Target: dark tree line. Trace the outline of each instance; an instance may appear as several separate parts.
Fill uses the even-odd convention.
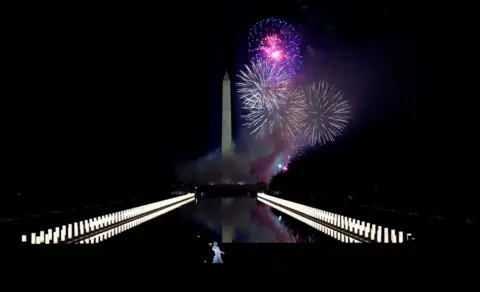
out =
[[[437,164],[432,164],[430,144],[424,144],[419,134],[419,126],[409,118],[396,117],[377,126],[359,132],[348,139],[340,140],[305,154],[291,163],[288,171],[279,174],[272,178],[270,185],[271,191],[280,191],[282,195],[293,199],[307,197],[321,201],[342,204],[346,202],[402,211],[433,215],[471,222],[476,217],[474,198],[471,193],[459,191],[452,192],[450,185],[455,184],[455,176],[442,173]],[[436,159],[442,161],[443,157],[436,157]]]

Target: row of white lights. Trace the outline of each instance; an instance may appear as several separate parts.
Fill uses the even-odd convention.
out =
[[[322,222],[325,222],[332,225],[355,234],[370,241],[382,243],[403,243],[405,239],[403,231],[399,231],[371,223],[351,218],[341,215],[304,205],[267,195],[263,193],[258,193],[257,197],[274,203],[314,218]],[[407,240],[410,235],[412,234],[407,234]]]
[[[186,200],[153,213],[148,215],[113,228],[90,237],[75,243],[78,244],[87,244],[98,243],[110,238],[139,225],[171,211],[189,203],[196,199],[192,198]]]
[[[350,243],[362,243],[354,238],[348,236],[342,233],[330,228],[318,223],[303,216],[297,214],[277,205],[272,204],[272,203],[259,197],[257,199],[261,202],[274,208],[300,221],[334,238],[343,242]]]
[[[106,227],[111,226],[163,207],[171,205],[185,200],[194,198],[194,193],[189,193],[184,195],[129,209],[77,222],[41,231],[37,233],[31,233],[30,236],[26,235],[22,235],[22,242],[29,242],[32,244],[52,244],[65,243],[73,240],[77,238],[82,237]],[[167,208],[166,209],[176,206],[176,204]],[[126,225],[132,222],[128,222]]]

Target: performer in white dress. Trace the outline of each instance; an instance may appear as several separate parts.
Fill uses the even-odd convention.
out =
[[[213,264],[219,264],[223,263],[223,261],[221,257],[221,254],[224,254],[224,252],[220,250],[220,249],[217,242],[213,242],[212,251],[213,249],[214,255],[213,260]],[[212,245],[211,243],[210,245]]]

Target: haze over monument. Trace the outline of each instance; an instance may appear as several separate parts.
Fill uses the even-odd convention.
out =
[[[222,96],[221,101],[222,105],[221,113],[222,117],[221,134],[221,143],[217,149],[193,162],[176,167],[181,180],[186,181],[193,181],[199,183],[214,183],[229,184],[242,182],[247,183],[256,183],[256,176],[251,173],[251,165],[258,159],[258,155],[253,153],[252,149],[263,149],[263,147],[250,147],[253,145],[247,145],[248,150],[242,153],[238,153],[233,139],[232,128],[232,104],[231,79],[226,71],[222,81]],[[239,139],[250,140],[247,134]],[[251,144],[249,140],[246,144]]]

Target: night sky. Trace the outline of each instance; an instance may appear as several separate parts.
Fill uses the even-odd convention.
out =
[[[321,4],[309,4],[309,10],[301,10],[301,1],[282,4],[274,1],[239,1],[221,1],[215,4],[170,3],[153,7],[67,7],[60,12],[57,7],[12,8],[6,43],[8,70],[1,108],[2,162],[9,192],[46,193],[134,191],[154,191],[171,163],[179,159],[194,159],[218,147],[220,139],[221,81],[226,68],[231,76],[248,60],[246,42],[249,28],[257,21],[270,16],[285,18],[300,29],[304,38],[304,46],[310,45],[323,57],[318,62],[331,70],[330,74],[341,80],[356,112],[349,135],[372,125],[378,125],[396,115],[412,115],[415,99],[415,42],[411,9],[390,1],[381,5],[368,4],[356,5],[340,1],[326,1]],[[235,106],[234,131],[236,136],[239,125],[239,109]],[[302,74],[315,77],[317,62]]]

